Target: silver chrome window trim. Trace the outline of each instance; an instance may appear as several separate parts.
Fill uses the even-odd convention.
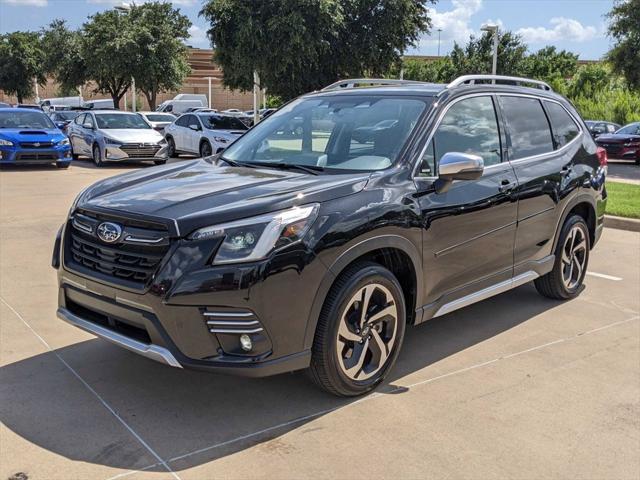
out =
[[[414,166],[412,174],[412,178],[419,178],[422,180],[436,180],[439,176],[421,176],[417,174],[421,164],[422,160],[427,149],[441,123],[443,118],[452,106],[461,101],[470,98],[482,96],[511,96],[532,98],[541,101],[547,101],[558,104],[566,111],[577,126],[579,130],[578,135],[568,143],[559,149],[544,153],[514,160],[502,161],[501,163],[485,167],[484,171],[491,171],[494,167],[503,166],[507,164],[516,164],[520,162],[534,160],[560,153],[569,147],[575,142],[582,137],[584,131],[580,123],[571,112],[570,113],[562,103],[556,100],[531,94],[504,92],[476,92],[476,93],[465,95],[455,99],[447,105],[438,117],[435,124],[430,133],[425,144],[422,149]],[[434,108],[437,108],[437,104],[434,104]],[[552,126],[550,130],[553,135]]]

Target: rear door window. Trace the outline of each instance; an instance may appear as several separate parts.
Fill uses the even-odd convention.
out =
[[[553,136],[556,148],[561,148],[579,135],[579,129],[576,123],[562,106],[554,102],[550,102],[544,101],[545,105],[553,131]]]
[[[549,123],[539,100],[535,98],[500,95],[500,102],[507,126],[510,142],[510,160],[516,160],[547,153],[554,151],[554,146]]]

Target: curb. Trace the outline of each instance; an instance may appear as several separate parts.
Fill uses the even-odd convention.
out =
[[[635,219],[615,216],[609,215],[605,215],[604,226],[608,228],[611,228],[636,232],[640,232],[640,219]]]

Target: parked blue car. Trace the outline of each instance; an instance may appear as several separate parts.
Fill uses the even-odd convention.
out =
[[[72,155],[69,140],[45,113],[36,110],[7,108],[0,108],[0,165],[10,164],[21,165],[31,165],[54,164],[59,168],[67,168],[72,160]]]

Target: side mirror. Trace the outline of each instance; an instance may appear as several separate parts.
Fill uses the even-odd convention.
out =
[[[440,160],[438,167],[439,176],[435,186],[437,193],[443,193],[448,190],[453,180],[474,180],[482,176],[484,169],[484,163],[482,157],[476,155],[457,152],[447,152]]]
[[[90,123],[84,123],[83,126],[86,130],[87,129],[93,130],[94,128],[92,124]]]
[[[58,129],[63,130],[66,126],[66,122],[56,122],[55,124]]]
[[[198,131],[200,130],[199,126],[195,125],[196,124],[192,124],[190,125],[189,126],[189,127],[191,130]]]

